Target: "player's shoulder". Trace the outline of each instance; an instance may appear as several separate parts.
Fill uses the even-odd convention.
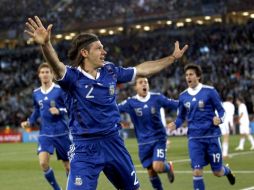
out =
[[[111,62],[107,61],[105,61],[102,68],[106,69],[107,70],[114,68],[115,68],[115,64]]]
[[[186,89],[180,93],[180,97],[181,96],[185,95],[188,91],[188,89]]]
[[[128,97],[128,98],[119,103],[119,105],[123,105],[127,104],[136,98],[133,96],[132,97]]]
[[[209,85],[204,85],[203,83],[202,88],[205,89],[210,90],[214,90],[215,88],[214,87]]]
[[[61,88],[60,85],[56,84],[54,84],[54,88],[60,89]]]
[[[40,92],[41,88],[42,87],[39,87],[35,89],[34,88],[33,93],[35,93]]]
[[[150,95],[156,97],[157,96],[161,96],[162,94],[158,92],[150,92]]]

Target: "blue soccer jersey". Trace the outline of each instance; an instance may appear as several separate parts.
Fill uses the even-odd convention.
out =
[[[215,111],[216,109],[220,118],[223,122],[225,112],[222,105],[220,98],[217,92],[213,87],[205,85],[199,84],[196,90],[189,88],[180,94],[179,101],[178,113],[177,118],[175,122],[176,128],[180,127],[183,123],[185,119],[187,119],[188,131],[188,138],[200,138],[215,137],[219,137],[221,134],[220,127],[213,125],[213,117],[216,116]]]
[[[159,93],[148,93],[145,99],[137,95],[129,98],[118,105],[119,111],[123,113],[124,112],[128,113],[130,116],[133,124],[135,128],[135,131],[139,145],[140,144],[152,142],[159,139],[161,140],[166,139],[166,133],[164,125],[163,126],[160,110],[162,108],[177,109],[178,101],[167,98]]]
[[[65,99],[65,95],[64,91],[60,88],[60,86],[53,83],[51,87],[45,92],[40,88],[35,89],[33,93],[33,98],[34,110],[32,114],[28,119],[28,120],[30,124],[34,124],[39,117],[40,119],[40,135],[43,136],[56,136],[65,135],[69,133],[69,130],[67,124],[67,112],[65,104],[64,105]],[[60,111],[60,115],[52,115],[49,110],[51,107],[55,107]]]
[[[66,72],[63,78],[59,81],[59,85],[66,91],[67,95],[68,110],[70,110],[69,114],[70,122],[70,128],[74,139],[80,135],[85,135],[83,134],[94,136],[102,135],[106,135],[119,130],[120,116],[116,102],[116,83],[122,83],[132,81],[135,77],[135,68],[124,68],[116,66],[109,62],[105,62],[104,66],[98,69],[97,76],[95,79],[79,67],[77,68],[66,66]]]

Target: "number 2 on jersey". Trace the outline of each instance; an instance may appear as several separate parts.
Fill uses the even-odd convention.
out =
[[[93,94],[92,96],[91,94],[94,88],[92,87],[91,87],[86,96],[86,98],[91,99],[89,98],[94,98]],[[89,86],[86,86],[87,89]]]

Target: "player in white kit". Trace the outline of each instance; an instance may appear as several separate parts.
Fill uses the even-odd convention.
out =
[[[233,103],[233,97],[229,95],[228,97],[227,95],[226,101],[223,102],[223,107],[225,111],[225,118],[223,123],[219,125],[220,127],[223,139],[222,142],[222,153],[223,159],[229,158],[228,157],[229,140],[230,130],[233,129],[234,125],[233,118],[234,120],[235,107]]]
[[[245,139],[246,139],[247,137],[251,144],[251,146],[250,150],[254,150],[254,140],[250,133],[249,120],[249,116],[246,105],[245,106],[244,99],[242,97],[238,97],[236,100],[236,103],[238,107],[239,125],[240,135],[241,133],[241,138],[239,144],[235,149],[236,150],[244,150]]]

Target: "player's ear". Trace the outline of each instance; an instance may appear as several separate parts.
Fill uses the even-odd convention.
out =
[[[88,55],[88,50],[87,50],[83,48],[83,49],[80,50],[80,55],[81,53],[82,57],[85,57],[85,59]]]

